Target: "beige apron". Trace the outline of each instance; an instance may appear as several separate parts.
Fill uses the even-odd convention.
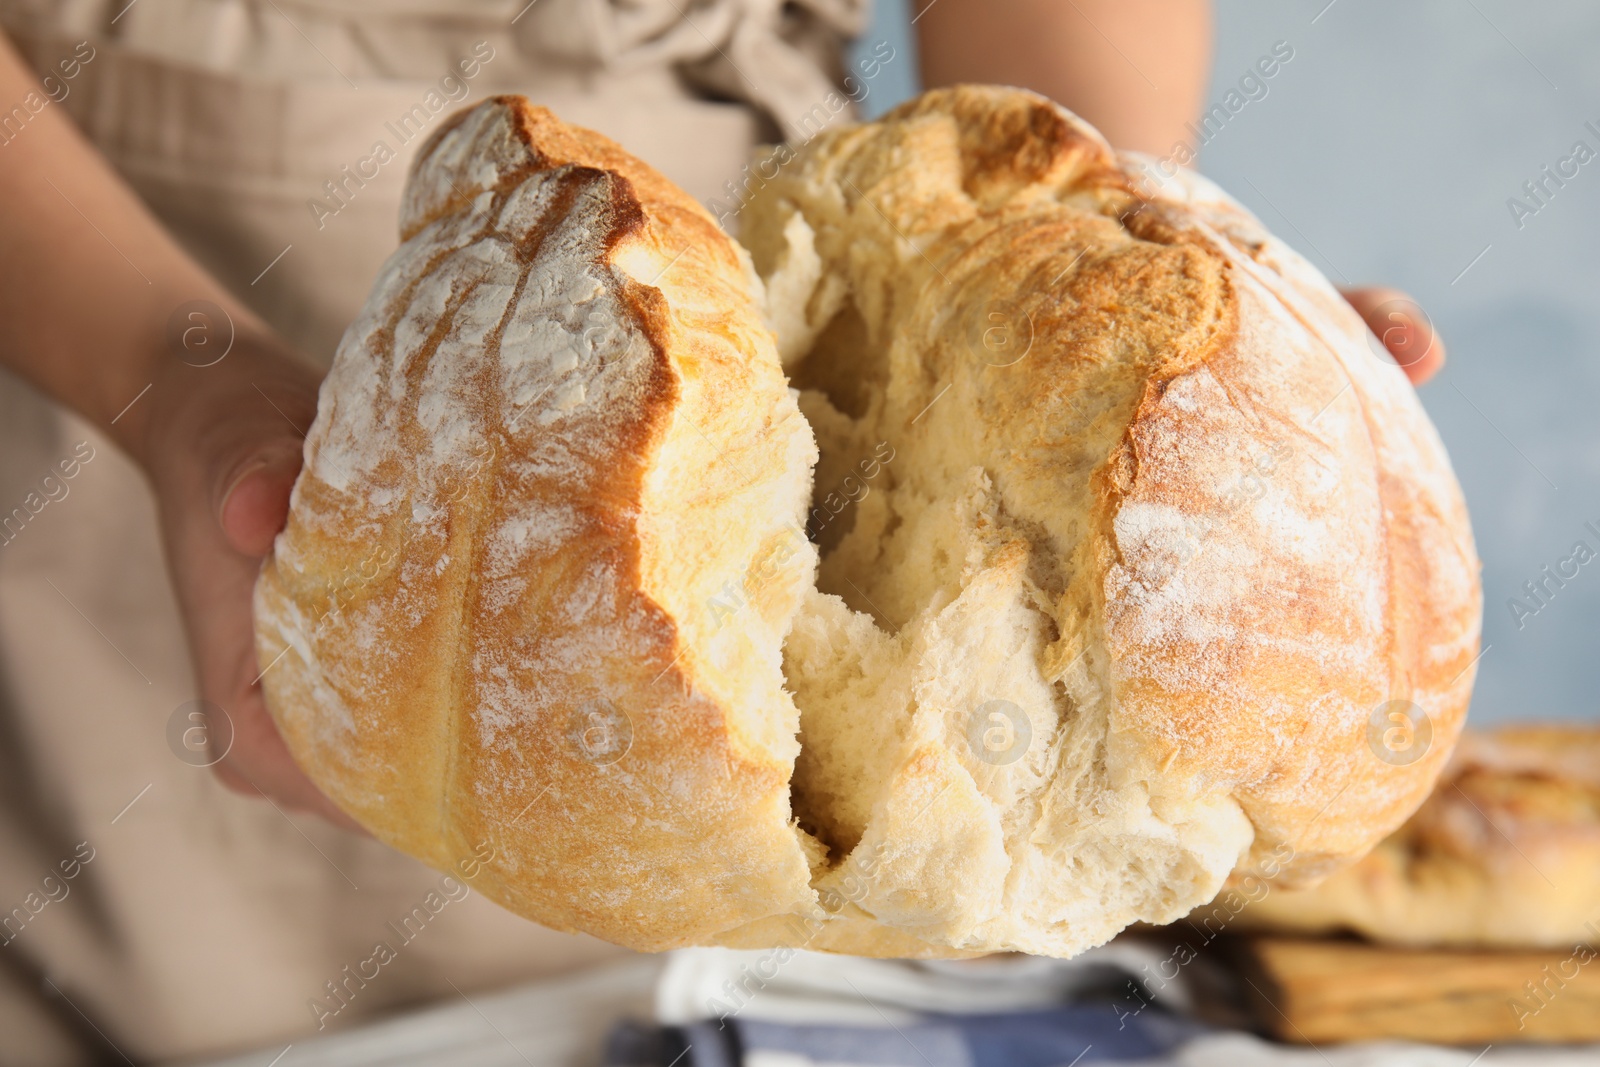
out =
[[[622,954],[609,944],[538,928],[473,895],[454,900],[435,873],[379,845],[229,793],[174,753],[168,728],[194,694],[190,665],[160,552],[153,503],[133,466],[88,426],[0,371],[0,503],[39,502],[37,514],[0,547],[0,1064],[175,1059],[280,1041],[418,1003],[570,969]],[[397,202],[409,156],[450,110],[496,92],[519,92],[619,141],[704,201],[725,196],[755,142],[782,134],[834,88],[840,38],[859,29],[865,0],[534,0],[0,0],[0,21],[42,72],[87,40],[94,50],[59,102],[186,247],[277,328],[325,366],[394,240]],[[381,140],[399,156],[359,183],[346,178]],[[399,946],[392,961],[372,964],[377,942]]]

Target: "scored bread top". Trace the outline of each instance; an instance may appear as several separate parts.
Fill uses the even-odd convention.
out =
[[[1478,633],[1477,567],[1463,505],[1442,448],[1399,370],[1369,351],[1364,325],[1317,273],[1211,185],[1189,174],[1151,188],[1093,130],[1049,101],[1019,90],[963,87],[926,94],[873,124],[832,129],[763,163],[735,245],[688,197],[615,146],[512,97],[484,102],[441,131],[418,158],[402,215],[405,243],[384,269],[325,386],[288,526],[258,585],[258,636],[270,706],[307,773],[381,838],[442,867],[488,843],[497,855],[473,885],[530,918],[635,946],[792,944],[873,955],[955,955],[1006,949],[1070,956],[1135,921],[1169,921],[1214,895],[1233,870],[1272,854],[1285,882],[1314,879],[1361,854],[1419,804],[1455,739],[1469,694]],[[1370,744],[1372,715],[1395,701],[1425,709],[1432,740],[1416,760],[1388,760]]]

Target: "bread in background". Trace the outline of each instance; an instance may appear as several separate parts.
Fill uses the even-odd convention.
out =
[[[1465,733],[1434,792],[1413,817],[1363,859],[1314,888],[1298,891],[1274,890],[1240,914],[1240,927],[1290,932],[1352,931],[1376,942],[1410,946],[1567,949],[1600,941],[1600,727],[1574,724],[1521,724]]]

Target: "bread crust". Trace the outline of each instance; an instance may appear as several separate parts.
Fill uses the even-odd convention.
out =
[[[1364,325],[1321,276],[1212,185],[1188,174],[1154,189],[1080,119],[1031,93],[972,85],[923,95],[873,125],[829,129],[775,169],[741,214],[748,255],[685,195],[613,144],[510,96],[487,101],[445,126],[419,155],[401,217],[405,243],[385,267],[324,388],[289,520],[257,587],[258,642],[269,706],[310,777],[382,839],[441,868],[492,847],[475,887],[529,918],[648,950],[687,944],[794,945],[871,955],[963,955],[1007,949],[1071,956],[1134,921],[1167,921],[1215,895],[1232,870],[1271,850],[1287,883],[1314,879],[1360,855],[1419,804],[1455,740],[1470,691],[1481,607],[1470,528],[1446,455],[1400,372],[1370,353]],[[805,531],[815,463],[818,500],[878,437],[891,446],[875,489],[814,544]],[[1413,762],[1385,762],[1367,743],[1373,709],[1400,699],[1427,710],[1432,746]],[[1029,739],[1013,762],[981,752],[972,716],[1004,704]],[[996,314],[1027,346],[994,359],[988,331]]]
[[[1399,368],[1376,354],[1367,326],[1325,279],[1232,200],[1196,175],[1183,171],[1176,185],[1191,226],[1225,259],[1238,310],[1231,335],[1201,365],[1151,385],[1129,430],[1133,474],[1127,492],[1108,487],[1107,502],[1124,518],[1132,508],[1174,506],[1187,517],[1198,515],[1253,558],[1245,567],[1182,567],[1186,598],[1176,609],[1149,593],[1170,567],[1168,532],[1114,538],[1116,559],[1107,561],[1109,639],[1117,648],[1119,717],[1130,733],[1129,761],[1140,770],[1194,782],[1229,781],[1256,834],[1246,866],[1290,854],[1277,880],[1290,885],[1314,881],[1358,857],[1420,804],[1451,752],[1467,712],[1479,646],[1482,590],[1467,512],[1441,441]],[[1414,760],[1376,745],[1372,724],[1392,702],[1424,712],[1429,733]],[[1229,495],[1251,476],[1292,483],[1281,511]],[[1244,446],[1201,454],[1181,443],[1221,438]],[[1228,694],[1229,714],[1216,715],[1219,694]]]

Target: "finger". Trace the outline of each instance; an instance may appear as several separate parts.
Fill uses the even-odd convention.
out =
[[[265,796],[283,809],[315,814],[338,826],[363,834],[367,832],[326,797],[298,767],[266,707],[260,686],[262,672],[253,647],[250,596],[259,564],[256,559],[267,551],[287,512],[288,497],[299,463],[298,441],[289,441],[289,447],[273,445],[247,463],[223,497],[218,525],[207,528],[203,516],[187,557],[190,577],[203,572],[209,580],[190,592],[204,694],[229,721],[226,727],[210,730],[210,736],[229,742],[213,769],[224,786],[247,795]]]
[[[270,731],[253,729],[237,750],[233,750],[211,767],[223,787],[241,795],[269,799],[281,808],[316,815],[337,826],[369,837],[371,833],[326,797],[294,763],[276,728],[269,722]]]
[[[228,543],[234,550],[250,557],[262,557],[269,551],[276,535],[285,525],[292,489],[301,464],[301,456],[297,447],[292,450],[280,448],[250,457],[224,481],[217,510],[218,520]]]
[[[232,715],[232,744],[226,758],[218,763],[219,774],[224,774],[224,785],[236,785],[225,776],[237,776],[248,789],[296,811],[308,811],[343,827],[365,833],[357,822],[338,808],[306,775],[295,761],[255,683],[235,706]]]
[[[226,704],[213,700],[202,701],[206,717],[205,734],[211,761],[209,765],[223,786],[242,795],[267,798],[280,808],[313,814],[342,828],[364,834],[368,832],[322,793],[296,763],[264,702],[253,652],[247,650],[233,676],[238,679]]]
[[[1413,384],[1418,386],[1434,376],[1445,363],[1446,349],[1425,311],[1404,291],[1386,287],[1365,287],[1342,290],[1344,297],[1360,315]]]
[[[215,703],[205,711],[211,719],[221,714],[227,723],[209,722],[206,734],[213,745],[213,772],[224,787],[247,797],[268,797],[278,806],[321,816],[327,821],[358,833],[366,833],[366,829],[326,797],[296,764],[259,695],[243,701],[231,715]]]

